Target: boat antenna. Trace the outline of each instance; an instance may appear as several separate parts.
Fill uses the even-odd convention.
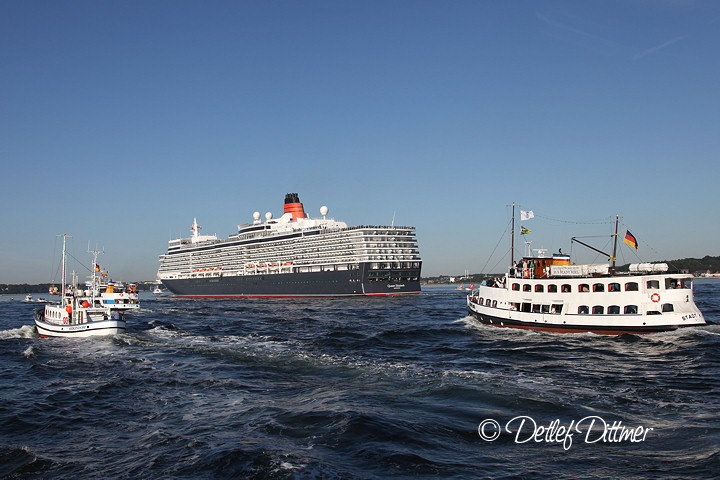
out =
[[[104,255],[104,246],[102,252],[98,251],[97,243],[94,251],[90,251],[89,240],[88,243],[88,253],[93,255],[92,276],[92,281],[91,279],[92,284],[91,291],[92,291],[91,296],[92,305],[95,305],[96,276],[96,272],[100,269],[97,263],[98,254],[103,253]]]

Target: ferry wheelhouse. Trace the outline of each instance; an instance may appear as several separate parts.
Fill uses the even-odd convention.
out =
[[[327,296],[416,294],[420,292],[420,274],[422,261],[420,257],[414,227],[402,226],[364,226],[348,227],[346,223],[327,218],[328,208],[324,206],[320,208],[321,218],[308,218],[296,193],[286,194],[283,215],[276,220],[268,211],[263,222],[259,212],[253,213],[253,223],[238,225],[237,233],[220,240],[216,235],[200,235],[197,220],[192,224],[192,237],[170,240],[167,252],[159,257],[158,279],[173,294],[183,296]]]
[[[669,272],[668,264],[632,264],[626,274],[615,271],[615,258],[617,235],[617,223],[616,219],[615,245],[612,256],[613,264],[572,265],[569,256],[558,254],[551,257],[539,256],[526,256],[517,264],[511,266],[503,277],[472,290],[467,297],[468,314],[488,325],[556,332],[591,332],[602,334],[644,333],[669,331],[684,327],[705,325],[704,317],[694,302],[692,275]]]

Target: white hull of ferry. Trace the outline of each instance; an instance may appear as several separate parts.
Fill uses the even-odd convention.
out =
[[[125,332],[126,328],[126,322],[123,318],[117,319],[104,319],[104,313],[108,311],[105,308],[97,312],[93,312],[87,315],[84,323],[76,323],[72,324],[60,323],[52,323],[45,320],[46,308],[44,307],[35,312],[34,318],[37,331],[40,337],[83,337],[113,335]],[[58,307],[58,311],[63,312]]]
[[[706,324],[702,314],[694,303],[690,278],[682,275],[609,276],[608,277],[527,279],[507,276],[502,287],[481,286],[467,296],[468,313],[482,323],[495,326],[563,333],[576,332],[591,332],[599,334],[647,333],[669,331],[684,327],[698,327]],[[671,284],[684,286],[676,288],[666,288]]]

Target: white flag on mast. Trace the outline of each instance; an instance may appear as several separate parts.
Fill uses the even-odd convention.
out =
[[[534,218],[534,213],[532,210],[528,211],[520,210],[520,217],[521,221],[528,220]]]

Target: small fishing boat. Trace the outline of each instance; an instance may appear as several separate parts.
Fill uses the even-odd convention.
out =
[[[34,313],[34,319],[38,335],[42,337],[83,337],[101,335],[110,335],[124,332],[126,327],[123,311],[95,304],[93,293],[88,299],[84,291],[77,289],[74,280],[72,285],[66,287],[65,283],[66,271],[66,235],[63,235],[62,272],[62,278],[61,297],[59,303],[48,303]]]
[[[33,302],[33,298],[31,294],[27,294],[24,299],[23,301],[26,302]]]
[[[609,257],[613,264],[572,265],[568,255],[556,254],[551,257],[526,255],[519,263],[511,265],[504,276],[472,290],[467,297],[468,314],[487,325],[564,333],[573,332],[590,332],[602,334],[644,333],[670,331],[683,327],[706,325],[703,315],[694,302],[692,275],[669,272],[668,264],[632,264],[627,273],[618,273],[615,268],[619,216],[616,216],[613,252]],[[638,246],[635,237],[627,231],[625,242],[633,246]],[[604,253],[574,238],[572,240],[600,253]]]

